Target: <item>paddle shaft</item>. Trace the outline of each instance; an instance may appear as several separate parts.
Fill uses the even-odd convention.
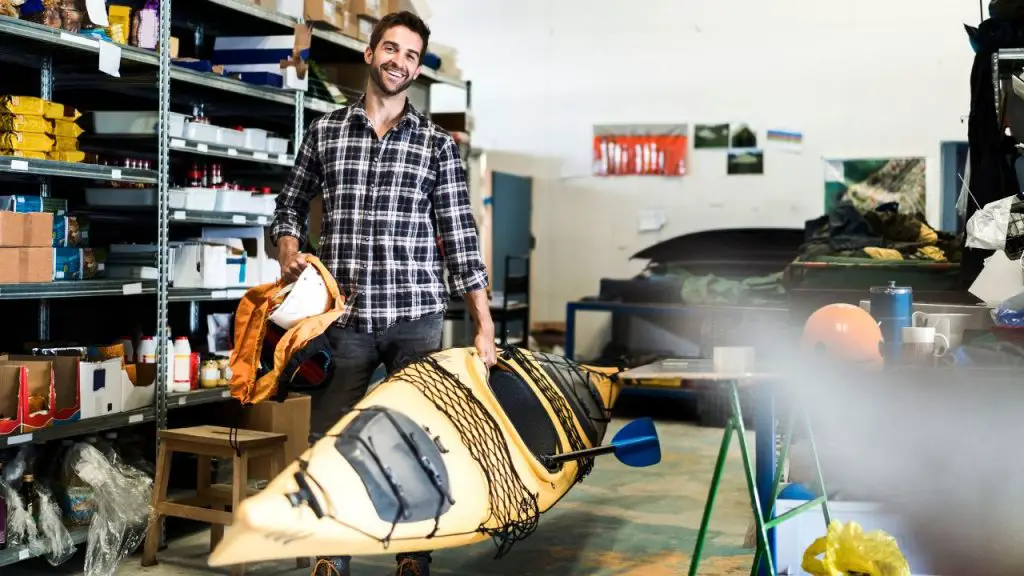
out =
[[[608,454],[613,453],[618,449],[626,448],[632,445],[639,444],[644,444],[650,441],[651,437],[641,437],[618,441],[612,444],[589,448],[566,453],[548,456],[547,458],[554,462],[560,462],[580,459],[588,457]]]

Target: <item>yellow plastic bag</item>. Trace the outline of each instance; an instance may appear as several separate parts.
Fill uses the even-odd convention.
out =
[[[828,527],[826,536],[816,539],[805,551],[801,567],[805,571],[814,576],[911,576],[911,571],[894,538],[881,530],[865,533],[860,525],[855,522],[844,524],[833,520]]]

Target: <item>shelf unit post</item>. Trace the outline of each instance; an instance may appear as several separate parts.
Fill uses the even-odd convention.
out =
[[[52,100],[53,84],[53,62],[51,57],[47,56],[42,58],[40,62],[40,97],[46,100]],[[38,327],[37,331],[39,341],[44,342],[50,339],[50,304],[49,299],[43,298],[38,301]],[[41,176],[39,189],[40,197],[45,198],[50,196],[51,188],[51,176]]]
[[[298,90],[294,90],[294,135],[293,150],[296,156],[301,145],[304,129],[305,92]],[[312,74],[308,70],[306,74]]]
[[[157,344],[157,387],[155,395],[156,427],[158,432],[166,427],[167,413],[167,365],[173,359],[167,357],[166,343],[168,334],[169,237],[169,190],[170,134],[168,128],[169,120],[171,83],[170,54],[171,0],[160,0],[159,8],[158,77],[159,96],[158,101],[158,204],[157,259],[158,263],[156,340]]]

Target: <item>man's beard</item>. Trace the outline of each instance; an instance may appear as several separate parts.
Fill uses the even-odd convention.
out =
[[[380,91],[389,96],[394,96],[406,90],[412,81],[411,76],[406,77],[405,81],[396,88],[392,89],[385,84],[383,77],[385,73],[381,66],[371,67],[371,77],[375,85]]]

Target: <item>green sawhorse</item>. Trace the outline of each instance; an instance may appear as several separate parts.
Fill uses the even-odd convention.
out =
[[[765,520],[757,490],[755,473],[748,448],[737,379],[733,376],[719,375],[710,372],[703,374],[702,380],[712,380],[727,386],[730,399],[731,412],[727,420],[702,519],[689,569],[689,576],[696,576],[699,566],[710,520],[733,434],[738,436],[747,487],[750,495],[755,520],[756,550],[750,575],[757,576],[763,560],[767,563],[768,573],[773,576],[777,574],[768,546],[767,530],[816,506],[821,505],[825,526],[829,526],[831,517],[819,459],[810,420],[802,409],[791,409],[783,437],[783,442],[774,474],[770,501],[767,508],[771,519]],[[787,459],[796,419],[799,414],[805,426],[813,456],[818,486],[821,495],[777,517],[774,516],[775,504],[779,494],[782,472]]]

